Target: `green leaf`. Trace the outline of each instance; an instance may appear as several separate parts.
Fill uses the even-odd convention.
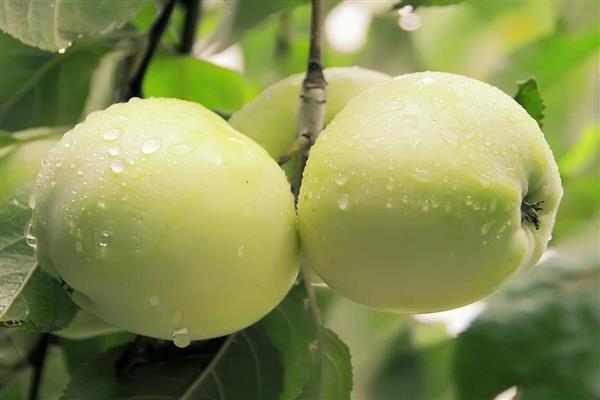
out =
[[[27,205],[27,191],[22,191],[6,199],[0,203],[0,257],[3,261],[0,265],[0,321],[5,321],[5,315],[16,298],[22,290],[36,268],[36,263],[32,248],[27,245],[25,239],[25,228],[30,218],[31,213]]]
[[[136,366],[122,376],[116,379],[116,364],[124,348],[115,348],[81,367],[75,374],[63,394],[63,399],[89,399],[89,394],[93,393],[98,398],[139,398],[208,399],[275,399],[281,391],[281,367],[277,352],[264,332],[259,327],[251,327],[227,337],[215,354],[207,354],[201,343],[191,345],[189,349],[178,350],[172,345],[173,357]]]
[[[116,2],[109,0],[79,1],[59,0],[3,0],[0,6],[0,28],[28,45],[51,51],[68,48],[73,42],[89,36],[107,34],[121,27],[134,16],[150,0],[129,0]]]
[[[0,257],[3,261],[0,267],[0,324],[9,327],[19,327],[41,331],[50,331],[60,329],[67,326],[76,313],[77,309],[58,282],[38,268],[33,249],[26,242],[25,229],[31,215],[31,210],[26,206],[29,193],[29,185],[21,187],[0,204]]]
[[[310,301],[304,288],[297,286],[292,290],[281,304],[265,318],[258,323],[267,333],[281,354],[284,370],[284,385],[280,399],[296,399],[300,398],[313,399],[349,399],[352,386],[352,370],[348,348],[333,332],[314,320],[310,310]]]
[[[518,88],[517,92],[514,98],[529,114],[538,124],[540,128],[543,126],[544,112],[545,107],[543,99],[539,91],[537,83],[534,78],[531,77],[527,79],[517,82]]]
[[[65,54],[50,55],[33,48],[25,46],[5,34],[0,34],[0,69],[2,73],[2,84],[0,88],[0,129],[12,131],[38,126],[57,125],[73,125],[80,120],[84,110],[94,72],[110,48],[107,44],[88,42],[71,48]]]
[[[559,161],[559,167],[562,177],[573,177],[586,171],[598,171],[597,167],[599,162],[600,146],[600,123],[596,122],[589,125],[584,129],[577,142],[571,147],[567,153],[563,155]]]
[[[222,111],[234,111],[238,109],[258,91],[256,87],[245,81],[241,75],[234,71],[188,56],[178,56],[163,54],[156,57],[151,63],[144,80],[143,91],[145,96],[162,97],[173,97],[197,102],[210,109]]]
[[[7,133],[2,131],[0,131],[0,149],[4,147],[8,146],[15,143],[16,141],[16,139]]]
[[[405,6],[409,5],[415,8],[423,6],[425,7],[436,6],[442,6],[458,4],[465,0],[402,0],[393,6],[393,9],[399,9]]]
[[[459,398],[464,400],[490,398],[513,386],[517,386],[520,400],[548,399],[591,399],[600,397],[600,382],[597,375],[600,370],[600,347],[598,343],[598,327],[600,323],[600,303],[597,298],[600,291],[600,261],[597,255],[597,221],[594,225],[593,242],[586,252],[581,250],[579,242],[573,250],[559,250],[558,255],[539,265],[534,269],[514,280],[502,291],[490,300],[488,309],[459,337],[457,344],[455,370]]]
[[[256,25],[270,15],[283,11],[292,9],[297,6],[307,2],[307,0],[273,0],[269,1],[253,0],[229,0],[230,9],[230,13],[217,28],[204,47],[211,50],[214,54],[223,50],[238,40],[245,31]]]

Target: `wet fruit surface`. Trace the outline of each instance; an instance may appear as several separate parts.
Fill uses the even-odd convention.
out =
[[[191,340],[225,335],[253,323],[277,305],[289,289],[297,273],[295,217],[292,197],[283,172],[260,146],[231,128],[219,117],[199,105],[174,99],[134,99],[88,115],[86,120],[67,133],[46,159],[38,180],[35,194],[32,233],[36,240],[38,260],[44,269],[65,282],[73,291],[73,299],[83,308],[117,327],[148,336],[172,340],[183,347]]]

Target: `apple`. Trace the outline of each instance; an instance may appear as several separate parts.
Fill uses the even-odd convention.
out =
[[[143,100],[133,99],[90,114],[83,123],[77,125],[50,151],[36,183],[32,224],[32,232],[37,242],[36,254],[42,267],[67,285],[74,301],[83,309],[119,328],[150,337],[173,340],[177,346],[186,346],[190,340],[210,338],[228,334],[252,324],[276,306],[289,290],[297,274],[297,239],[294,203],[284,173],[260,146],[232,128],[217,115],[197,104],[176,99],[156,98]]]
[[[18,142],[0,149],[0,201],[6,199],[11,192],[21,185],[30,181],[34,180],[40,168],[41,161],[50,148],[57,143],[61,135],[67,129],[57,128],[35,128],[13,133]]]
[[[540,258],[549,241],[562,191],[558,168],[548,145],[537,124],[518,103],[498,89],[479,81],[450,73],[423,72],[404,75],[372,88],[353,99],[334,119],[318,138],[310,152],[300,192],[298,214],[301,242],[310,264],[330,287],[352,300],[377,309],[416,313],[440,311],[468,304],[489,295],[513,272],[532,265]]]
[[[295,74],[280,81],[270,86],[240,110],[232,115],[229,121],[230,125],[251,138],[266,149],[275,160],[287,151],[292,145],[298,134],[298,120],[299,96],[302,83],[305,74]],[[324,121],[326,125],[344,106],[348,100],[370,87],[390,79],[388,75],[376,71],[355,67],[327,68],[324,72],[327,82],[327,93],[326,112]],[[299,167],[298,158],[294,156],[283,167],[291,181]]]

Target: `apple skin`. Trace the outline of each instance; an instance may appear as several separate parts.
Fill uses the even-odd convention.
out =
[[[416,313],[440,311],[468,304],[489,295],[514,271],[534,264],[542,254],[550,237],[562,191],[557,165],[538,125],[518,103],[498,89],[479,81],[450,73],[424,72],[404,75],[369,90],[350,101],[321,134],[311,149],[300,192],[298,218],[302,246],[312,267],[330,287],[352,300],[377,309]],[[530,222],[521,222],[521,205],[524,200],[532,204],[543,200],[539,231]]]
[[[40,168],[41,161],[50,148],[52,147],[59,141],[61,134],[68,130],[65,128],[34,128],[12,134],[23,143],[16,143],[0,149],[0,201],[6,199],[11,192],[24,183],[35,180],[37,174]],[[45,135],[38,139],[32,139],[40,135]]]
[[[297,237],[293,199],[283,172],[264,150],[250,139],[234,130],[220,117],[199,105],[181,100],[158,98],[142,100],[135,99],[90,114],[84,122],[65,134],[60,143],[51,150],[37,180],[32,230],[37,239],[36,255],[41,266],[73,288],[73,299],[82,308],[115,326],[135,333],[162,339],[171,339],[184,346],[188,341],[225,335],[250,325],[274,308],[287,293],[297,274]]]
[[[240,110],[232,115],[228,122],[233,127],[251,138],[267,150],[274,159],[285,153],[291,147],[297,136],[299,98],[301,87],[305,73],[290,76],[268,87]],[[388,75],[376,71],[355,67],[337,67],[323,70],[327,83],[327,94],[326,111],[324,121],[325,126],[342,109],[351,98],[370,87],[391,79]],[[299,168],[298,157],[292,157],[283,167],[291,181],[294,177]]]

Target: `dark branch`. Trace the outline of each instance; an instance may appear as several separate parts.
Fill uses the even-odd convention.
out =
[[[45,361],[50,340],[50,333],[42,333],[42,334],[36,346],[33,350],[29,358],[33,371],[28,397],[29,400],[37,400],[40,387],[42,382],[42,378],[44,363]]]
[[[158,47],[162,36],[166,29],[177,0],[169,0],[154,23],[149,32],[148,37],[148,41],[139,63],[137,66],[135,71],[130,80],[128,90],[126,94],[126,99],[133,97],[143,97],[142,86],[144,77],[150,62]]]
[[[178,51],[182,54],[190,54],[193,48],[195,41],[197,28],[202,15],[202,0],[181,0],[184,5],[185,3],[186,11],[186,16],[182,33],[182,37]]]

